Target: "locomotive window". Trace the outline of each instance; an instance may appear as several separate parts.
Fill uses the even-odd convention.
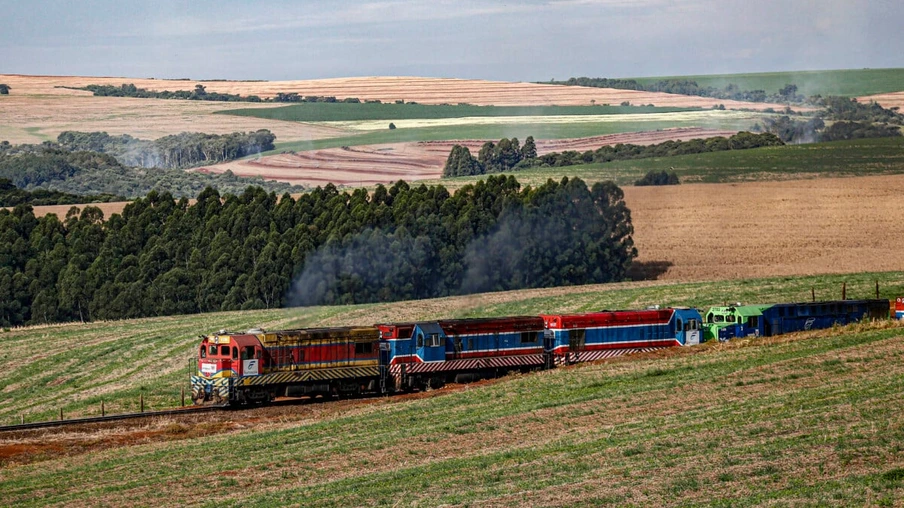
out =
[[[757,317],[753,316],[748,318],[748,322],[746,326],[754,328],[758,326],[758,321]]]
[[[207,354],[206,353],[207,351],[205,346],[201,346],[200,351],[200,357],[202,358],[206,358]]]
[[[527,332],[522,332],[520,335],[520,341],[522,344],[527,343],[536,343],[539,338],[539,333],[535,331],[531,331]]]
[[[738,315],[736,320],[738,324],[741,324],[742,322],[742,318],[743,317],[739,316]]]
[[[417,347],[420,348],[424,347],[424,338],[423,333],[418,332],[417,337]]]
[[[222,347],[221,345],[220,352],[221,356],[228,357],[230,353],[229,348],[229,346],[223,345]]]
[[[232,358],[234,359],[238,359],[238,348],[234,346],[233,345],[232,352]]]
[[[469,350],[473,350],[474,348],[474,339],[469,338],[468,341],[468,348]]]
[[[455,352],[461,352],[462,350],[462,341],[460,337],[454,337],[453,342],[453,344]]]
[[[358,355],[373,354],[373,343],[355,343],[355,354]]]
[[[427,345],[429,347],[438,347],[440,346],[440,342],[439,335],[435,333],[431,333],[433,334],[430,334],[429,339]]]
[[[254,347],[252,346],[245,346],[242,351],[241,355],[243,360],[246,359],[252,359],[254,356]]]
[[[218,349],[216,345],[213,345],[209,346],[209,355],[212,356],[216,356],[218,352]]]
[[[676,332],[677,332],[685,330],[685,329],[682,324],[682,320],[680,319],[678,319],[676,325]]]

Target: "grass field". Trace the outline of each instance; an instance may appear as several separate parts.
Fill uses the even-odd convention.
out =
[[[281,107],[265,108],[235,109],[220,111],[215,114],[246,116],[275,120],[303,122],[381,120],[436,119],[475,117],[542,116],[581,115],[612,115],[677,112],[697,110],[699,108],[685,108],[605,105],[595,106],[499,106],[443,105],[364,103],[303,103]]]
[[[281,413],[278,418],[243,419],[243,412],[198,425],[161,421],[136,430],[143,438],[128,442],[114,431],[84,438],[119,443],[89,454],[72,448],[59,457],[52,451],[78,436],[45,435],[48,452],[21,465],[2,464],[0,479],[4,505],[33,506],[151,504],[221,506],[331,505],[602,505],[675,506],[824,505],[897,505],[904,494],[904,422],[900,381],[904,371],[904,330],[890,321],[767,339],[745,340],[665,351],[630,359],[520,376],[418,399],[384,399],[327,410],[317,403]],[[2,361],[33,363],[55,335],[74,345],[43,367],[57,375],[109,375],[111,368],[69,359],[80,351],[79,340],[125,345],[145,344],[144,357],[163,351],[173,370],[157,359],[133,374],[185,380],[178,366],[194,347],[194,334],[221,326],[313,324],[380,319],[393,305],[336,309],[314,309],[224,314],[6,332],[3,339],[15,351]],[[719,284],[593,287],[543,296],[540,291],[480,296],[470,299],[395,305],[410,316],[443,308],[446,314],[533,312],[550,305],[567,310],[659,303],[719,303],[746,296],[759,301],[802,300],[813,286],[826,299],[847,279],[850,297],[869,297],[875,277],[883,281],[883,297],[904,291],[904,272],[853,276],[757,280]],[[51,387],[19,386],[38,400],[46,398]],[[511,299],[492,305],[490,298]]]
[[[719,129],[748,130],[763,116],[756,114],[696,116],[689,118],[678,112],[673,119],[664,120],[658,116],[651,116],[650,120],[614,121],[559,123],[529,123],[507,124],[501,123],[479,124],[459,124],[428,127],[387,129],[371,131],[360,134],[322,139],[288,142],[277,142],[274,150],[262,155],[270,155],[289,150],[295,151],[389,143],[478,139],[496,140],[506,137],[516,137],[523,142],[529,135],[537,139],[569,139],[611,134],[658,130],[679,127],[698,127]]]
[[[622,186],[631,185],[650,171],[675,171],[682,183],[727,183],[749,181],[770,181],[819,177],[852,176],[863,176],[904,173],[904,138],[898,137],[783,146],[644,159],[561,167],[535,168],[513,173],[522,185],[539,185],[550,179],[559,180],[563,176],[575,176],[590,182],[611,180]],[[452,179],[443,179],[432,182],[454,187],[476,181],[479,177],[464,177]]]
[[[13,423],[23,414],[31,422],[55,417],[61,407],[68,418],[97,413],[103,399],[109,412],[137,410],[139,394],[143,393],[148,408],[172,407],[179,404],[180,388],[187,385],[190,358],[201,334],[223,329],[242,330],[255,327],[276,328],[329,325],[368,325],[378,322],[422,320],[444,318],[536,314],[555,310],[582,312],[605,308],[641,308],[651,305],[690,305],[702,307],[729,302],[768,302],[809,300],[811,287],[821,299],[839,298],[842,281],[847,281],[849,298],[870,297],[878,279],[883,299],[904,293],[904,272],[790,278],[674,284],[651,282],[520,291],[423,301],[339,307],[298,308],[250,312],[238,312],[29,328],[0,333],[6,354],[0,361],[0,424]]]
[[[769,94],[776,93],[787,84],[795,84],[798,88],[798,94],[809,96],[819,94],[824,96],[837,95],[852,97],[904,90],[904,67],[891,69],[860,69],[838,70],[780,72],[714,75],[654,77],[632,78],[642,83],[652,83],[662,79],[683,79],[696,81],[700,86],[711,86],[723,89],[728,83],[734,83],[742,90],[764,90]]]

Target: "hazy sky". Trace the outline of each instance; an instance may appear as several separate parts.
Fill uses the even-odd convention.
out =
[[[211,79],[304,79],[347,76],[392,75],[474,78],[514,81],[565,79],[572,76],[625,77],[873,67],[904,67],[904,1],[793,0],[531,0],[522,2],[362,0],[311,1],[161,0],[135,2],[127,0],[0,0],[0,73]]]

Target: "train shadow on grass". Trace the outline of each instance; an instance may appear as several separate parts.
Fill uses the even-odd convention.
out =
[[[662,275],[666,273],[673,264],[671,261],[659,260],[654,260],[643,262],[634,261],[627,273],[627,278],[633,281],[656,280]]]

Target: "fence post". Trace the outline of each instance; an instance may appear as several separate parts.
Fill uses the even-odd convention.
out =
[[[140,412],[143,413],[144,411],[144,407],[143,394],[144,393],[140,394]]]
[[[23,413],[21,416],[20,414],[20,422],[23,426],[25,424],[25,420],[24,415]]]
[[[185,392],[184,387],[185,386],[181,387],[181,406],[184,407],[185,407]]]
[[[61,407],[59,413],[60,415],[59,420],[62,421],[63,421],[64,417],[63,416],[63,410]]]
[[[101,402],[101,416],[104,417],[105,417],[105,405],[103,399]]]

